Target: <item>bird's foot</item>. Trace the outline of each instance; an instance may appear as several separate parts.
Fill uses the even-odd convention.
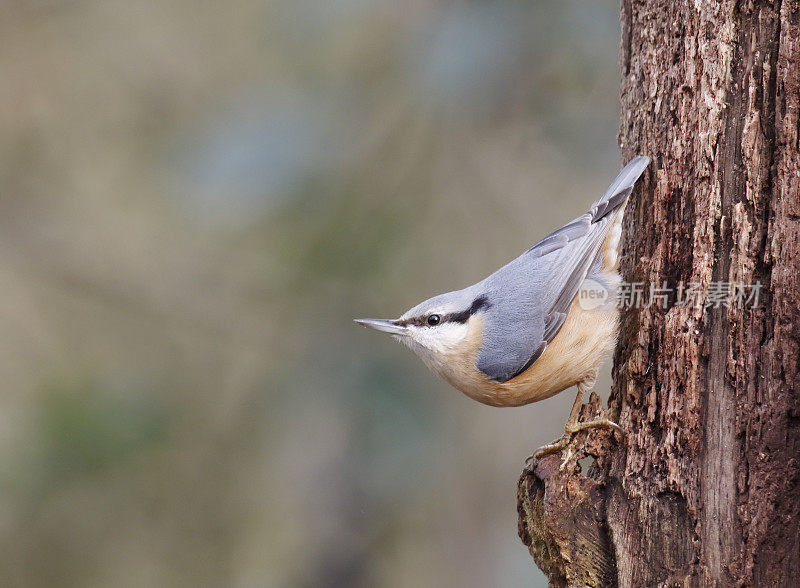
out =
[[[558,452],[569,446],[575,434],[579,432],[593,428],[607,428],[615,430],[624,435],[624,430],[617,424],[609,419],[604,417],[582,422],[568,423],[565,427],[565,433],[560,437],[552,442],[541,447],[535,451],[533,455],[526,459],[527,464],[532,458],[539,459],[545,456]],[[567,458],[571,457],[571,451]]]
[[[617,431],[624,435],[626,433],[619,425],[607,418],[604,417],[582,422],[578,422],[571,424],[568,423],[565,429],[565,434],[574,434],[580,431],[592,428],[609,428]]]
[[[573,436],[572,432],[565,431],[565,433],[560,437],[552,442],[541,447],[536,450],[533,455],[528,458],[526,462],[534,458],[539,459],[547,455],[558,452],[565,448],[571,441]]]

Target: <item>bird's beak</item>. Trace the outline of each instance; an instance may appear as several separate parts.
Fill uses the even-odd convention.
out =
[[[396,335],[402,335],[407,333],[407,327],[397,324],[397,322],[393,320],[379,319],[354,319],[354,322],[366,327]]]

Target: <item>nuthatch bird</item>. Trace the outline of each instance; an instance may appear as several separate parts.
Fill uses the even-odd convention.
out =
[[[357,323],[390,334],[410,347],[430,369],[471,398],[491,406],[520,406],[548,398],[572,386],[577,385],[577,395],[562,437],[537,451],[537,457],[565,448],[574,432],[594,427],[620,428],[606,417],[578,423],[583,395],[594,387],[599,367],[614,347],[618,328],[616,293],[620,280],[618,269],[618,250],[624,206],[636,182],[650,162],[649,158],[640,156],[630,161],[591,210],[544,238],[520,256],[481,281],[463,289],[435,296],[413,307],[397,319],[356,319]]]

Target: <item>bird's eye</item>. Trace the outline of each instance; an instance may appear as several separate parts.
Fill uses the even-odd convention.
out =
[[[427,321],[428,325],[433,326],[437,326],[440,322],[440,316],[436,314],[431,314],[433,315],[428,316]]]

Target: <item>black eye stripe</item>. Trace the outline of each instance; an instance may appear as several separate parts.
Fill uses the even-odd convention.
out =
[[[469,308],[463,311],[456,312],[442,315],[438,315],[440,321],[435,325],[440,325],[449,322],[453,322],[462,324],[467,322],[470,317],[478,312],[491,306],[486,295],[481,295],[474,300]],[[410,318],[397,322],[402,326],[436,326],[431,324],[427,321],[432,315],[426,315]]]
[[[456,313],[452,313],[446,316],[442,321],[446,320],[450,322],[465,323],[469,318],[471,316],[475,314],[481,310],[490,306],[486,295],[481,295],[473,301],[469,309]]]

